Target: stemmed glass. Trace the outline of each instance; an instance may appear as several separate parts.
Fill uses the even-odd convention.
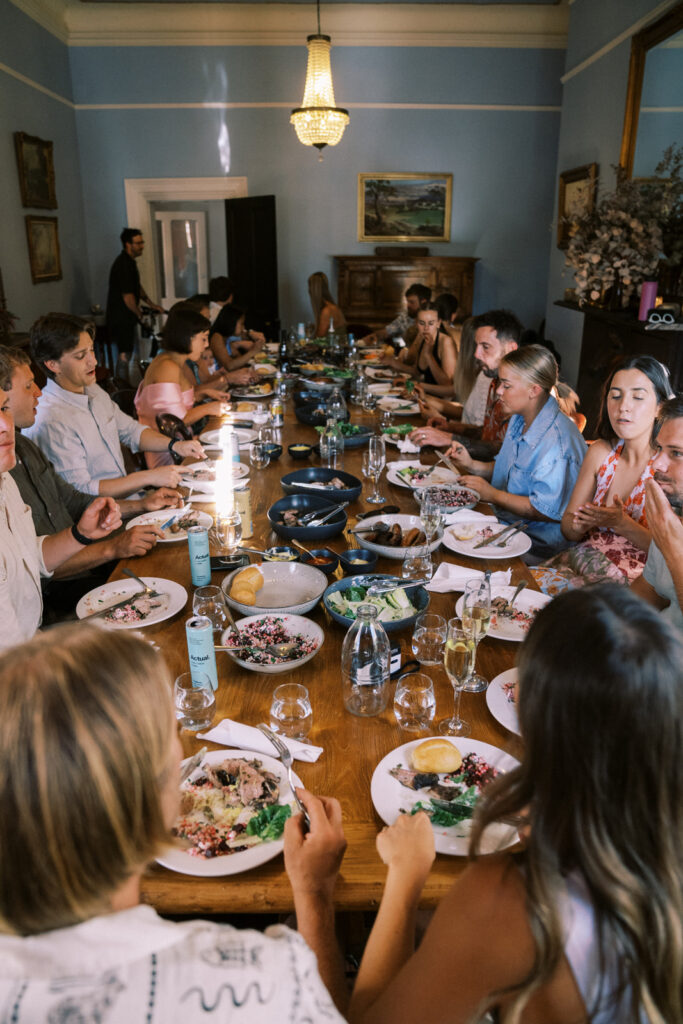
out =
[[[443,523],[443,514],[441,508],[435,499],[434,495],[429,489],[425,489],[421,496],[421,501],[420,518],[428,546],[437,535],[439,530]]]
[[[486,690],[489,681],[474,672],[478,643],[489,631],[491,612],[491,593],[490,582],[487,577],[467,581],[463,600],[462,627],[469,640],[473,643],[474,647],[470,674],[462,688],[470,692],[480,692]]]
[[[249,453],[250,464],[255,469],[260,470],[266,468],[270,462],[270,458],[266,440],[254,441],[250,446]]]
[[[213,627],[214,637],[214,643],[220,644],[222,635],[228,624],[228,614],[224,596],[220,587],[212,585],[196,588],[193,598],[193,613],[197,616],[204,616],[210,619]]]
[[[460,717],[460,707],[461,695],[465,680],[469,677],[474,655],[474,647],[464,630],[460,628],[459,620],[455,619],[449,620],[447,637],[444,652],[444,668],[454,689],[454,709],[452,717],[441,721],[438,726],[439,733],[443,735],[450,735],[469,736],[471,726]]]
[[[374,504],[383,504],[386,500],[384,496],[379,493],[378,488],[379,480],[386,462],[386,448],[384,439],[381,437],[374,436],[370,438],[367,453],[364,453],[363,465],[365,466],[367,461],[368,475],[373,477],[374,481],[374,491],[367,499],[368,502]],[[365,475],[365,467],[363,471]]]

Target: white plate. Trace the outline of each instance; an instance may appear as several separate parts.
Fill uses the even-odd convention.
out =
[[[264,577],[264,585],[256,594],[256,605],[250,606],[241,604],[229,596],[230,589],[235,578],[246,566],[233,571],[223,579],[222,588],[229,605],[246,616],[265,613],[284,612],[292,614],[302,614],[313,609],[329,584],[328,578],[320,569],[303,563],[281,562],[265,562],[258,565]]]
[[[128,623],[107,621],[101,616],[94,621],[110,629],[138,629],[161,622],[171,617],[184,608],[188,598],[187,590],[176,582],[162,578],[141,576],[142,581],[157,592],[167,595],[167,599],[160,608],[152,612],[146,619]],[[76,613],[79,619],[84,619],[96,612],[130,597],[140,594],[140,585],[134,579],[124,579],[107,583],[85,594],[79,601],[76,607]]]
[[[423,739],[417,739],[402,745],[385,756],[376,767],[371,782],[371,796],[375,809],[384,822],[389,825],[395,822],[401,810],[410,810],[420,799],[428,803],[427,790],[415,791],[404,786],[388,773],[390,769],[400,764],[411,768],[410,753]],[[485,758],[488,763],[506,772],[518,766],[519,761],[498,748],[484,742],[460,737],[444,737],[454,744],[463,756],[469,753],[475,753]],[[450,828],[434,826],[436,852],[452,855],[467,856],[469,849],[471,821],[465,821]],[[489,853],[506,848],[517,841],[517,831],[513,826],[495,823],[487,829],[482,838],[480,853]]]
[[[126,523],[126,531],[135,526],[153,523],[160,526],[171,518],[174,514],[178,514],[177,510],[171,509],[166,509],[145,513],[131,520]],[[187,540],[187,532],[184,528],[173,534],[168,530],[164,530],[164,537],[157,542],[161,543],[170,543]],[[195,509],[197,517],[197,525],[209,529],[213,524],[213,518],[207,513]]]
[[[236,853],[207,859],[191,855],[185,850],[178,847],[169,846],[156,858],[158,863],[171,870],[185,874],[200,877],[217,877],[236,874],[252,869],[276,857],[283,850],[284,840],[281,839],[264,843]],[[237,749],[225,749],[208,751],[202,763],[216,764],[233,757],[241,757],[249,760],[258,759],[266,769],[277,775],[280,781],[280,804],[292,803],[294,799],[286,770],[280,761],[268,755]],[[301,780],[295,775],[295,783],[300,786]]]
[[[399,471],[411,467],[415,468],[419,467],[426,471],[430,466],[422,465],[419,460],[411,461],[398,461],[389,463],[387,467],[387,478],[388,482],[411,489],[421,486],[440,486],[457,482],[459,477],[446,467],[436,466],[425,482],[418,485],[410,483],[399,475]]]
[[[365,375],[374,380],[380,381],[384,383],[391,383],[397,381],[400,375],[391,372],[387,370],[371,366],[366,366],[364,370]]]
[[[368,392],[377,396],[386,396],[393,390],[395,390],[395,385],[390,382],[379,382],[368,385]]]
[[[490,683],[486,691],[486,702],[491,713],[496,720],[511,732],[520,735],[520,730],[516,705],[508,700],[504,687],[505,683],[516,682],[518,677],[518,672],[516,667],[499,674]]]
[[[180,482],[186,487],[191,487],[196,491],[209,494],[214,494],[216,487],[216,480],[196,480],[188,471],[196,469],[205,469],[208,465],[212,465],[217,468],[218,461],[205,460],[186,465],[182,467],[183,475]],[[229,473],[233,480],[241,480],[249,475],[250,467],[243,463],[239,463],[230,461],[228,464]]]
[[[408,555],[413,555],[426,545],[403,547],[391,547],[375,543],[367,539],[367,533],[356,534],[359,545],[386,558],[402,560]],[[422,525],[419,516],[403,514],[395,514],[393,515],[377,515],[361,520],[359,524],[363,529],[378,522],[383,522],[391,525],[398,523],[404,531],[417,527],[422,530]],[[436,550],[441,542],[442,534],[441,530],[435,539],[430,542],[428,549],[430,553]]]
[[[211,430],[205,431],[200,435],[199,440],[205,443],[207,446],[221,449],[221,436],[222,428],[218,428]],[[239,447],[242,448],[246,447],[259,436],[256,431],[245,428],[233,428],[233,433],[237,436]],[[236,417],[239,418],[239,413]]]
[[[445,530],[443,542],[445,547],[455,553],[473,558],[490,559],[508,559],[519,556],[529,550],[532,543],[530,538],[525,533],[516,533],[504,547],[497,547],[495,542],[477,550],[476,545],[483,539],[482,532],[486,527],[491,528],[494,533],[499,532],[503,529],[505,524],[501,523],[488,523],[480,524],[473,521],[471,525],[478,527],[470,540],[459,540],[454,534],[455,528],[459,531],[469,523],[463,521],[459,521],[457,527],[451,526]]]
[[[514,607],[522,611],[537,611],[551,600],[550,596],[535,591],[523,590],[517,597]],[[524,641],[527,632],[514,623],[506,622],[497,628],[491,626],[488,636],[494,638],[517,642]],[[491,586],[491,598],[502,596],[509,600],[513,595],[516,588],[512,586]],[[455,611],[457,617],[461,618],[464,599],[463,594],[456,604]]]
[[[264,378],[268,377],[275,376],[277,372],[277,368],[273,363],[254,362],[253,367],[254,371]]]
[[[283,619],[283,626],[289,635],[303,634],[305,638],[316,642],[316,646],[313,651],[299,658],[269,665],[259,664],[242,660],[229,650],[225,652],[235,663],[252,672],[269,674],[290,673],[294,672],[317,655],[324,642],[324,634],[322,628],[311,620],[299,615],[281,613],[272,611],[267,613],[271,617],[278,617]],[[238,629],[244,628],[253,622],[264,618],[264,614],[260,613],[236,620],[236,625]],[[225,645],[227,633],[231,632],[231,626],[222,633],[221,644]]]
[[[416,415],[420,413],[419,403],[395,397],[386,396],[379,399],[377,403],[378,407],[382,409],[408,416]]]

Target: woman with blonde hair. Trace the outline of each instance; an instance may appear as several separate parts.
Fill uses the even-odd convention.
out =
[[[0,1003],[8,1020],[23,1022],[79,1020],[148,1021],[189,1024],[206,1020],[209,1006],[214,1020],[260,1024],[318,1019],[341,1021],[321,980],[321,975],[341,1005],[345,1002],[343,977],[333,936],[333,888],[344,847],[339,803],[301,791],[311,819],[311,830],[305,837],[300,815],[289,819],[285,828],[285,859],[293,889],[300,935],[280,926],[263,933],[200,921],[177,923],[161,919],[151,907],[140,905],[140,881],[145,868],[171,839],[171,829],[179,810],[179,762],[182,755],[171,697],[171,681],[163,658],[141,639],[82,624],[59,627],[0,656],[0,975]],[[305,943],[309,938],[319,961]]]
[[[448,451],[465,474],[459,482],[476,490],[484,501],[491,501],[502,521],[524,520],[524,530],[532,540],[531,557],[546,557],[566,546],[560,524],[586,452],[586,445],[574,422],[561,411],[556,400],[551,393],[557,384],[557,363],[548,349],[540,345],[532,345],[509,352],[499,366],[497,393],[504,411],[510,418],[504,441],[493,462],[475,461],[461,443],[455,442]]]
[[[331,321],[335,329],[346,326],[344,314],[332,295],[327,277],[324,272],[315,272],[308,278],[308,289],[315,320],[315,337],[323,337],[329,332]]]
[[[433,829],[426,814],[402,815],[376,838],[379,855],[389,867],[383,900],[359,970],[349,1015],[352,1024],[419,1020],[423,1024],[473,1024],[491,1009],[502,1024],[678,1024],[683,1018],[683,692],[680,682],[683,642],[654,609],[616,585],[609,584],[558,596],[537,615],[519,655],[518,713],[525,754],[521,765],[494,780],[479,800],[470,845],[471,862],[440,904],[417,951],[413,953],[414,922],[421,891],[434,857]],[[514,815],[526,818],[521,852],[476,858],[488,825]]]

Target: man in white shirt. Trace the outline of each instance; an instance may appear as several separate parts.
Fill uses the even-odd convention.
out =
[[[88,321],[66,314],[50,314],[39,319],[31,329],[32,355],[49,377],[40,401],[34,426],[24,432],[39,446],[60,474],[77,489],[89,493],[116,497],[125,497],[145,487],[176,487],[182,474],[177,466],[164,466],[128,474],[125,467],[121,444],[125,444],[134,451],[162,452],[168,450],[179,457],[205,458],[200,441],[175,441],[127,416],[95,382],[96,358],[93,345],[94,329]]]

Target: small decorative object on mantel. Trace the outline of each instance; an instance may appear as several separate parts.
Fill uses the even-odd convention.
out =
[[[621,167],[615,167],[616,189],[605,195],[593,210],[577,220],[572,228],[566,255],[566,266],[573,267],[577,302],[581,305],[588,303],[616,310],[626,307],[642,282],[659,278],[666,272],[669,291],[673,290],[675,296],[680,286],[683,261],[683,146],[671,146],[666,150],[651,179],[627,179]]]
[[[53,143],[21,132],[15,132],[14,136],[22,204],[25,208],[44,209],[57,209],[53,156]]]
[[[58,219],[54,217],[41,217],[25,216],[32,282],[35,284],[62,279],[58,230]]]
[[[598,175],[598,163],[592,163],[560,174],[559,183],[558,210],[558,231],[557,246],[561,249],[566,249],[577,219],[586,216],[594,209]]]

